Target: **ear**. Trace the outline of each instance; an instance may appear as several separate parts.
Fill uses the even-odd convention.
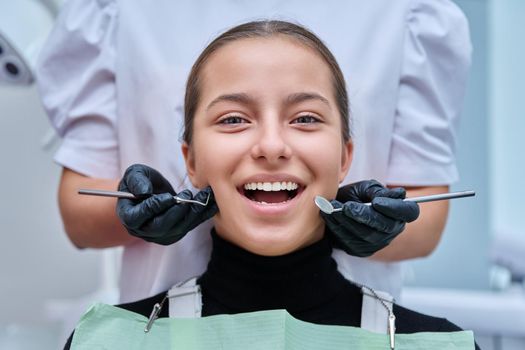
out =
[[[184,142],[181,147],[181,148],[185,162],[186,167],[188,176],[193,186],[197,188],[203,188],[200,185],[196,171],[194,153],[192,147],[185,142]]]
[[[353,156],[353,142],[351,141],[347,141],[349,142],[344,143],[342,148],[341,161],[341,167],[339,179],[339,183],[341,183],[345,178],[350,168],[352,162]]]

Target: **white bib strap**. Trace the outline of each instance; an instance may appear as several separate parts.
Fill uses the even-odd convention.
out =
[[[187,281],[176,285],[169,290],[167,295],[169,306],[169,317],[184,318],[196,318],[201,317],[202,305],[202,297],[199,285],[196,282],[198,277],[195,277]]]
[[[393,304],[393,297],[388,293],[380,291],[374,291],[378,295],[376,296],[368,289],[362,286],[361,291],[363,295],[361,321],[361,328],[372,332],[388,334],[389,316],[389,310],[392,310]]]

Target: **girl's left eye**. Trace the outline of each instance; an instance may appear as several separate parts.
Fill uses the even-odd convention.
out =
[[[303,115],[298,117],[291,122],[293,124],[309,124],[321,122],[321,119],[315,116],[311,115]]]

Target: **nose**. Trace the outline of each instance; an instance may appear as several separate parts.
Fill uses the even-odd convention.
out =
[[[287,139],[286,130],[278,121],[275,121],[270,123],[263,123],[260,127],[257,134],[257,138],[253,145],[251,152],[253,158],[257,160],[263,160],[271,165],[276,165],[285,160],[290,158],[292,154],[292,150]]]

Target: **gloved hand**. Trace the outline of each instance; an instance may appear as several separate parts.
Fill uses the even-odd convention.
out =
[[[190,190],[181,191],[177,196],[186,199],[194,199],[204,203],[209,195],[210,197],[206,207],[197,204],[185,203],[178,204],[173,197],[176,193],[170,184],[157,170],[142,164],[136,164],[129,166],[119,184],[118,190],[132,193],[139,199],[128,199],[120,198],[117,203],[117,215],[130,234],[150,242],[166,245],[176,242],[182,238],[191,230],[214,215],[218,210],[210,186],[196,194],[194,198]]]
[[[320,212],[328,227],[336,246],[351,255],[362,257],[366,257],[385,247],[399,234],[403,231],[406,223],[416,220],[419,215],[419,207],[417,203],[403,200],[407,192],[402,188],[388,189],[375,180],[367,180],[343,186],[338,191],[336,199],[331,201],[334,208],[342,208],[344,210],[330,214]],[[371,206],[363,205],[372,202]]]

